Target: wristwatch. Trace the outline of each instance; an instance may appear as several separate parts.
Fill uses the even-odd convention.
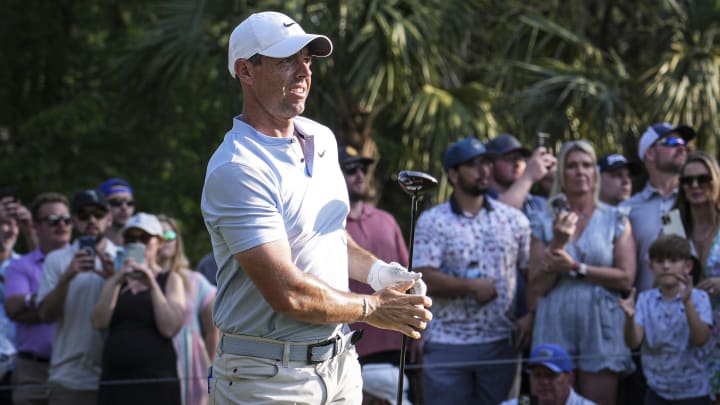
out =
[[[30,309],[35,307],[35,294],[27,293],[24,298],[24,304],[25,308]]]
[[[580,279],[584,278],[587,274],[587,265],[584,263],[575,262],[572,267],[573,268],[569,271],[569,275],[574,278],[578,278]]]

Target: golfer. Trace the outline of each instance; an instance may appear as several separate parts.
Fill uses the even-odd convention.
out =
[[[228,68],[232,76],[238,79],[243,93],[243,110],[208,163],[201,206],[218,266],[218,289],[213,319],[222,333],[209,380],[211,404],[297,403],[302,404],[340,403],[361,404],[362,380],[354,344],[362,333],[349,331],[345,323],[361,321],[377,327],[395,330],[417,340],[431,317],[431,300],[424,296],[425,286],[419,276],[396,264],[384,263],[354,243],[345,230],[345,219],[349,211],[348,195],[338,161],[336,140],[328,128],[301,116],[311,85],[311,58],[329,56],[333,43],[325,36],[308,34],[292,19],[275,11],[253,14],[236,27],[230,36]],[[372,295],[355,294],[348,291],[348,277],[368,283],[376,292]]]

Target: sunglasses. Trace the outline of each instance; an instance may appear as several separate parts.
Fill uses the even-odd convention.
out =
[[[177,236],[176,232],[170,230],[163,232],[163,239],[166,241],[172,241],[176,239],[177,237]]]
[[[124,199],[120,198],[118,199],[110,199],[108,200],[108,204],[113,207],[119,207],[123,205],[124,204],[128,206],[129,207],[133,207],[134,205],[134,201],[130,199]]]
[[[53,214],[39,219],[40,222],[45,222],[50,226],[56,226],[60,224],[61,223],[65,225],[70,225],[71,223],[71,217],[69,216],[63,216],[55,215]]]
[[[712,177],[708,174],[703,174],[695,176],[682,176],[679,180],[681,185],[688,187],[693,185],[697,183],[698,186],[704,186],[712,182]]]
[[[147,244],[153,236],[147,233],[141,233],[137,234],[125,234],[123,237],[124,241],[126,244],[131,243],[138,243]]]
[[[363,174],[367,174],[368,168],[366,165],[351,165],[353,166],[348,166],[343,168],[343,171],[345,175],[352,175],[356,174],[359,169]]]
[[[107,215],[107,211],[98,210],[94,210],[96,211],[86,212],[79,212],[76,214],[78,219],[82,221],[86,221],[90,219],[91,216],[99,220],[103,218]]]
[[[675,147],[684,146],[686,145],[686,141],[682,138],[678,137],[668,137],[660,139],[655,143],[658,145],[674,148]]]

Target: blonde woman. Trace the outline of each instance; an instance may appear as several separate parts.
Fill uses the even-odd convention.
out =
[[[180,388],[177,378],[177,361],[172,338],[181,328],[185,311],[185,295],[182,278],[177,272],[163,272],[156,259],[158,250],[163,243],[163,229],[156,216],[145,213],[138,213],[129,219],[123,230],[124,246],[124,260],[120,269],[105,281],[90,321],[95,329],[108,329],[108,335],[104,345],[99,403],[104,405],[149,404],[180,404]],[[140,383],[130,381],[138,379],[145,380]]]
[[[185,255],[182,237],[176,222],[173,218],[162,214],[158,216],[163,229],[164,245],[158,250],[158,262],[165,272],[176,272],[183,275],[186,281],[187,293],[187,306],[184,316],[184,321],[181,331],[173,338],[177,354],[178,372],[181,382],[182,398],[183,404],[192,405],[204,405],[208,403],[207,376],[207,371],[213,359],[218,340],[219,334],[213,322],[212,313],[216,292],[216,288],[201,274],[189,269],[189,263]]]
[[[632,372],[634,366],[623,338],[624,314],[617,304],[620,293],[631,290],[635,275],[635,247],[627,210],[598,202],[599,178],[596,155],[591,143],[584,141],[569,141],[562,146],[558,159],[558,168],[548,206],[556,208],[537,212],[531,218],[532,234],[529,273],[531,291],[539,298],[537,306],[532,346],[547,342],[552,342],[566,348],[574,358],[576,371],[576,388],[581,395],[600,404],[615,404],[620,374]]]
[[[720,382],[720,228],[720,168],[714,156],[702,151],[696,151],[689,154],[681,170],[680,185],[674,207],[679,209],[687,237],[691,241],[702,268],[700,279],[697,288],[705,290],[711,298],[714,320],[710,340],[707,345],[709,352],[705,358],[710,376],[710,391],[715,404],[719,404]]]

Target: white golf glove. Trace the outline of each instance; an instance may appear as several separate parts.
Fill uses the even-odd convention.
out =
[[[401,265],[395,262],[387,263],[381,260],[377,260],[371,267],[367,279],[367,283],[376,291],[398,283],[405,282],[411,280],[415,280],[415,284],[409,290],[410,294],[426,295],[427,290],[427,286],[421,278],[423,274],[415,272],[410,272]]]

